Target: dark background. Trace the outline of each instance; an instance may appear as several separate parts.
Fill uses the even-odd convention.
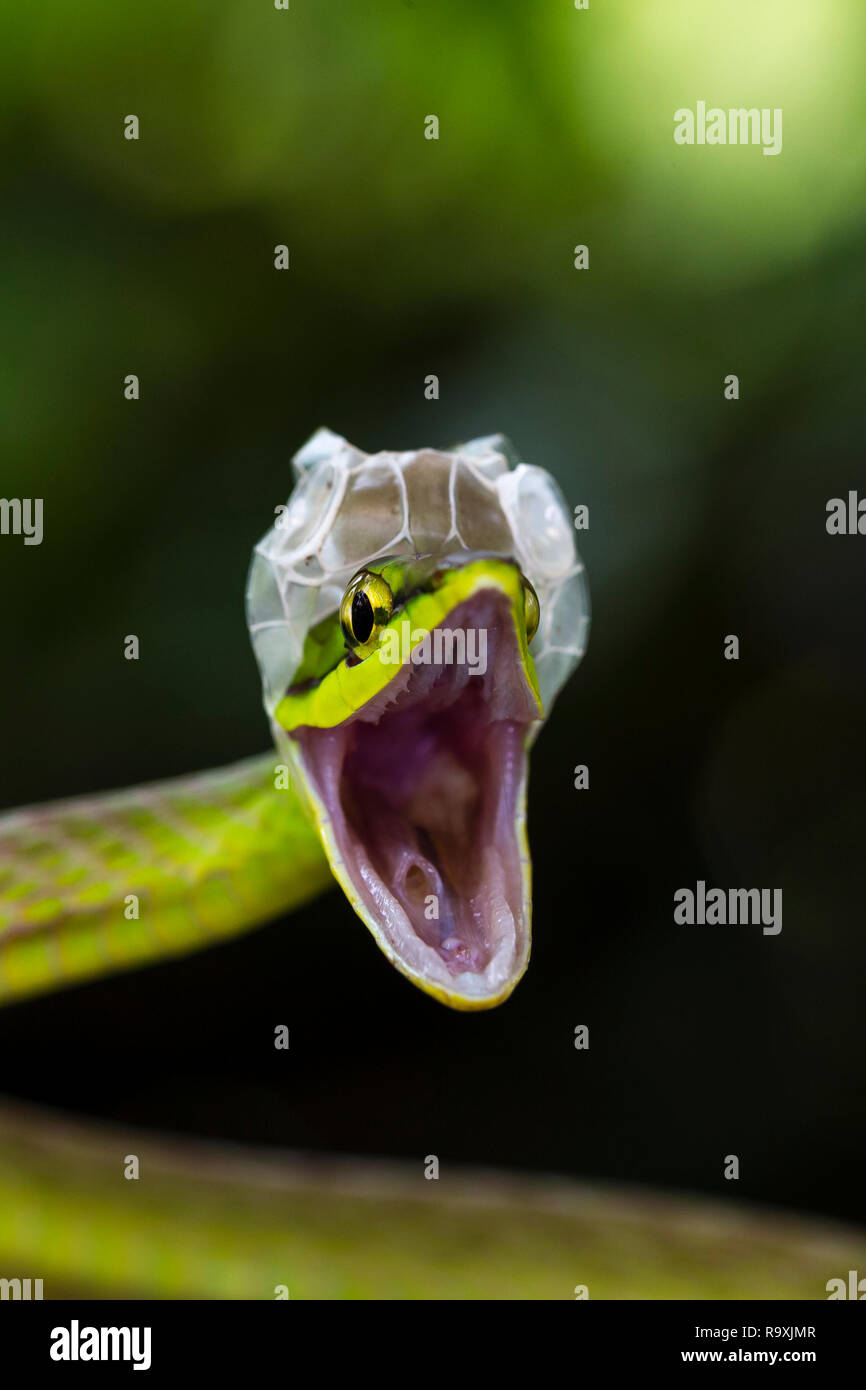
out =
[[[620,3],[577,12],[567,3],[293,3],[289,13],[243,3],[62,4],[51,0],[4,17],[4,205],[0,438],[3,495],[44,497],[44,544],[2,537],[2,804],[14,805],[192,771],[264,749],[268,736],[241,607],[249,553],[290,488],[289,455],[322,423],[368,450],[441,445],[500,429],[591,512],[581,543],[595,609],[589,651],[533,752],[530,805],[535,892],[533,963],[511,1001],[492,1014],[454,1015],[413,989],[390,968],[339,893],[220,948],[8,1008],[0,1016],[6,1092],[178,1132],[314,1149],[463,1161],[730,1194],[723,1156],[741,1156],[737,1196],[864,1219],[864,855],[866,538],[826,535],[826,500],[866,486],[862,446],[864,281],[863,8],[855,3]],[[784,150],[680,148],[672,142],[672,111],[698,101],[784,108]],[[714,885],[784,889],[784,929],[675,926],[672,892],[701,878]],[[274,1024],[291,1027],[291,1051],[273,1052]],[[291,247],[290,272],[272,269],[275,243]],[[123,400],[126,373],[141,376],[141,401]],[[575,763],[590,765],[590,791],[572,789]],[[573,270],[574,244],[590,245],[590,271]],[[123,660],[123,637],[140,635],[141,660]],[[123,140],[123,116],[140,116],[141,140]],[[740,662],[721,657],[727,633],[740,635]],[[441,400],[424,401],[424,376],[440,375]],[[722,399],[728,372],[740,376],[740,401]],[[439,142],[422,138],[426,114],[440,116]],[[590,1051],[572,1048],[578,1023],[590,1026]]]

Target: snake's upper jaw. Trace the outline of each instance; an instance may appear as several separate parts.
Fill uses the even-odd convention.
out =
[[[528,731],[542,716],[525,641],[517,629],[514,602],[496,585],[478,590],[452,611],[443,629],[468,634],[485,634],[475,645],[476,658],[486,644],[485,670],[480,661],[404,663],[386,687],[343,722],[334,728],[299,727],[293,733],[298,770],[312,804],[335,876],[389,959],[418,986],[457,1009],[488,1009],[506,999],[527,967],[530,945],[530,866],[524,826]],[[435,631],[428,655],[436,656]]]

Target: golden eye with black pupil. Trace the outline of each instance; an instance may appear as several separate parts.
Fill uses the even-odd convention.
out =
[[[393,611],[394,603],[392,591],[386,581],[378,574],[362,569],[350,581],[341,600],[339,614],[342,631],[348,646],[360,656],[367,656],[375,649],[381,630],[387,623]]]
[[[527,644],[531,642],[538,628],[540,620],[540,604],[535,589],[526,577],[521,574],[524,599],[524,611],[525,627]]]

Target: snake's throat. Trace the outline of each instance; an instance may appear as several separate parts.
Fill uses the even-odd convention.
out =
[[[484,589],[456,607],[444,628],[485,634],[487,661],[484,673],[465,662],[414,664],[407,660],[382,692],[336,728],[299,727],[293,735],[335,874],[388,957],[415,982],[455,1008],[485,1008],[508,996],[527,965],[530,941],[529,865],[524,818],[528,728],[542,715],[525,670],[508,600],[500,591]]]

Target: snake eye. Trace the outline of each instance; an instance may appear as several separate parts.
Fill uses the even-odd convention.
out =
[[[538,628],[540,620],[540,604],[535,589],[526,577],[521,574],[521,579],[524,596],[524,613],[527,644],[531,642]]]
[[[381,576],[363,568],[350,581],[341,600],[339,616],[342,630],[348,645],[362,656],[368,655],[374,650],[381,630],[390,618],[394,604],[393,595],[389,586]]]

